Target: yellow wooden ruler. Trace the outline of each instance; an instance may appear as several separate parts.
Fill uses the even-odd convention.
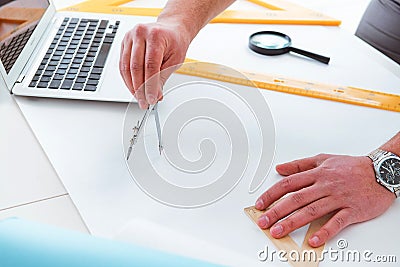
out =
[[[264,24],[292,24],[315,25],[336,26],[340,25],[341,21],[325,15],[319,12],[305,8],[283,0],[246,0],[260,6],[260,10],[226,10],[210,22],[215,23],[241,23]],[[123,5],[133,1],[131,0],[88,0],[62,10],[77,12],[88,12],[144,16],[158,16],[163,8],[129,7]]]
[[[347,86],[339,86],[282,78],[269,75],[251,72],[241,72],[249,79],[245,79],[236,72],[232,72],[229,68],[222,65],[211,63],[197,61],[187,58],[185,62],[191,62],[191,64],[183,64],[177,71],[177,73],[206,78],[226,82],[252,87],[297,95],[310,97],[363,106],[392,111],[400,112],[400,95],[391,94],[358,88]]]
[[[308,241],[312,234],[318,230],[328,221],[331,216],[327,215],[323,217],[312,222],[309,227],[305,236],[303,243],[301,247],[298,246],[289,235],[279,239],[276,239],[271,236],[269,229],[264,230],[260,229],[272,242],[278,250],[286,251],[287,254],[291,253],[291,251],[297,251],[299,255],[306,255],[303,251],[311,251],[315,252],[309,257],[300,258],[299,261],[294,260],[289,255],[285,255],[291,265],[295,267],[317,267],[319,263],[324,246],[321,246],[317,248],[313,248],[309,246]],[[254,206],[243,209],[245,212],[253,222],[257,224],[258,218],[266,211],[261,211],[257,210]]]

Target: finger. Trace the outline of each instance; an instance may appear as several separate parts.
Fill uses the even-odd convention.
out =
[[[290,214],[298,210],[299,210],[296,214],[302,211],[302,207],[308,206],[306,207],[306,211],[311,214],[313,213],[314,203],[320,199],[325,198],[328,194],[328,190],[323,187],[314,186],[304,188],[279,201],[264,213],[258,220],[258,224],[262,229],[266,229],[278,221]],[[318,207],[314,208],[317,209]]]
[[[163,53],[164,51],[163,46],[160,45],[160,37],[161,35],[158,28],[153,28],[150,32],[146,45],[145,68],[145,82],[146,80],[145,89],[146,102],[152,105],[156,103],[161,89],[160,73],[163,57]]]
[[[287,163],[276,165],[276,169],[278,173],[284,176],[286,176],[305,171],[310,170],[317,167],[318,166],[324,161],[332,155],[322,154],[320,154],[313,157],[303,158],[305,159],[295,160]]]
[[[122,43],[121,48],[119,65],[120,73],[123,79],[125,84],[132,94],[136,93],[135,92],[132,81],[130,69],[130,62],[132,46],[132,42],[127,38],[129,37],[125,37]]]
[[[290,216],[272,226],[270,230],[271,235],[275,238],[280,238],[285,236],[297,229],[325,215],[329,213],[338,209],[338,204],[333,201],[331,197],[326,197],[309,204],[302,208]]]
[[[148,104],[145,97],[145,84],[143,84],[136,90],[135,95],[135,96],[138,101],[139,107],[142,109],[146,109],[148,108]]]
[[[163,93],[161,89],[159,92],[158,99],[158,101],[162,101],[163,99]]]
[[[308,241],[310,246],[314,247],[318,247],[326,243],[327,241],[335,236],[342,230],[350,224],[354,223],[352,219],[352,214],[349,208],[341,210],[335,214],[332,218],[315,233],[312,236]]]
[[[269,189],[260,196],[257,200],[255,206],[259,210],[263,210],[268,207],[273,203],[288,193],[296,191],[309,186],[313,184],[316,180],[318,174],[315,170],[312,170],[292,175],[284,178],[280,181],[275,184]]]
[[[144,91],[144,86],[142,86],[144,82],[144,64],[145,44],[144,40],[136,43],[132,48],[131,66],[130,67],[132,81],[135,92],[135,95],[138,101],[140,108],[145,109],[147,108],[147,102],[145,98]]]

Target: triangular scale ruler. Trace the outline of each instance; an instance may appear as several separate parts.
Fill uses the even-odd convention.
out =
[[[324,246],[321,246],[317,248],[313,248],[308,244],[308,240],[311,236],[314,233],[318,230],[329,220],[330,216],[327,215],[312,222],[309,227],[305,236],[303,243],[300,248],[293,239],[288,235],[282,238],[278,239],[273,238],[270,233],[269,229],[260,229],[272,242],[278,250],[282,250],[288,253],[291,251],[297,251],[298,255],[302,255],[304,251],[314,251],[316,256],[315,258],[311,257],[312,258],[305,257],[304,261],[293,261],[289,255],[285,256],[293,267],[317,267],[319,263],[318,260],[321,256]],[[245,212],[252,221],[256,224],[258,219],[265,211],[259,211],[253,206],[244,209]]]
[[[211,23],[240,23],[263,24],[291,24],[314,25],[339,26],[341,21],[330,17],[316,11],[305,8],[283,0],[246,0],[259,6],[261,10],[227,10],[222,13],[211,21]],[[62,10],[77,12],[85,12],[102,13],[128,15],[147,16],[158,16],[163,8],[130,7],[122,6],[133,0],[87,0],[87,1],[68,7]]]

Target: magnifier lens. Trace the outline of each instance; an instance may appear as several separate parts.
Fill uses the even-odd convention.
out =
[[[286,38],[283,36],[272,34],[264,33],[266,34],[258,34],[254,35],[251,39],[251,42],[256,46],[266,49],[281,49],[289,46],[290,45],[290,41]]]

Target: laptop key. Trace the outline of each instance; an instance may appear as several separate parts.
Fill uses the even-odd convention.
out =
[[[60,61],[61,60],[61,56],[53,56],[51,59],[51,61]]]
[[[81,61],[84,57],[84,55],[82,52],[81,54],[77,54],[75,55],[75,59],[81,59]]]
[[[79,91],[83,90],[84,86],[84,83],[75,83],[72,89],[73,90],[79,90]]]
[[[83,78],[78,76],[77,80],[76,78],[76,83],[82,83],[82,84],[86,83],[86,78]]]
[[[66,71],[66,69],[61,69],[59,68],[56,73],[57,74],[61,75],[65,75]]]
[[[86,49],[90,46],[88,44],[84,44],[82,42],[79,48],[82,49]]]
[[[36,87],[37,81],[31,81],[28,87]]]
[[[73,80],[71,80],[65,79],[60,88],[62,89],[66,89],[67,90],[71,89],[73,82]]]
[[[80,68],[80,64],[74,64],[74,63],[69,67],[72,69],[79,69]]]
[[[107,43],[103,43],[102,47],[100,49],[99,54],[94,65],[94,67],[99,67],[101,68],[105,66],[105,63],[108,56],[109,52],[111,48],[111,44]]]
[[[81,70],[81,72],[89,72],[90,71],[90,67],[82,67]]]
[[[49,88],[53,89],[57,89],[59,88],[61,84],[61,80],[55,80],[51,81],[51,82],[49,86]]]
[[[100,75],[96,74],[90,74],[89,79],[94,80],[98,80],[102,77]]]
[[[100,75],[102,73],[103,69],[101,68],[95,67],[94,69],[93,67],[92,74],[99,74]]]
[[[57,51],[53,54],[56,56],[62,56],[63,55],[63,51]]]
[[[76,74],[74,74],[68,73],[65,78],[70,80],[74,80],[76,78]]]
[[[64,79],[64,75],[58,74],[57,73],[53,76],[53,80],[63,80]]]
[[[69,69],[68,74],[77,74],[78,73],[78,69]]]
[[[87,56],[85,60],[87,62],[93,62],[94,61],[94,57]]]
[[[115,38],[107,37],[106,37],[103,42],[106,43],[111,43],[109,44],[113,43],[114,39]]]
[[[56,67],[57,66],[48,66],[46,69],[46,71],[55,71]]]
[[[61,62],[61,64],[68,64],[72,61],[69,59],[63,59]]]
[[[47,82],[45,83],[50,82],[51,78],[50,76],[44,76],[40,79],[39,83],[45,82]]]
[[[37,86],[37,88],[47,88],[48,86],[48,82],[39,82]]]
[[[84,91],[88,91],[93,92],[97,90],[97,86],[90,85],[86,85]]]
[[[98,80],[90,80],[90,78],[87,82],[87,85],[90,85],[97,86],[99,82]]]
[[[88,72],[81,72],[83,71],[79,72],[78,77],[79,78],[87,78],[88,76]]]
[[[99,27],[99,29],[106,29],[109,21],[107,20],[101,20]]]
[[[82,59],[78,58],[75,57],[73,61],[73,64],[81,64],[82,63]]]
[[[60,64],[58,68],[61,69],[67,69],[69,65],[67,64]]]
[[[89,52],[97,53],[98,49],[98,47],[94,47],[92,46],[89,50]]]
[[[73,49],[67,49],[66,52],[66,54],[74,54],[75,52],[75,50]]]
[[[53,76],[53,71],[45,71],[43,74],[43,76],[49,77]]]

